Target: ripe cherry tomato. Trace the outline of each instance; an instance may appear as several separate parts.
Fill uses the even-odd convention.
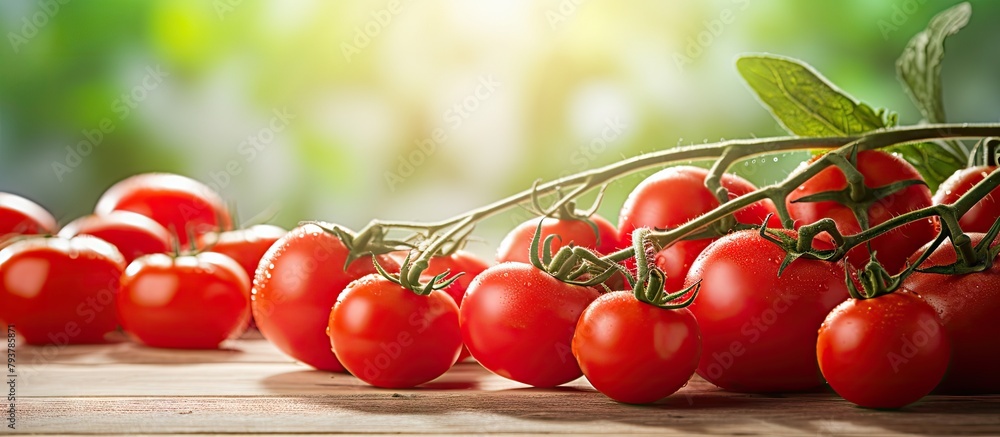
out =
[[[466,291],[474,278],[487,269],[489,265],[477,256],[464,250],[459,250],[449,255],[434,257],[430,260],[424,274],[432,277],[450,270],[452,275],[463,273],[457,280],[443,290],[451,297],[460,308]],[[471,356],[467,348],[463,346],[458,361],[460,362]]]
[[[438,289],[425,296],[421,296],[394,283],[378,274],[372,274],[352,282],[339,295],[329,317],[328,331],[334,352],[346,369],[360,379],[374,386],[386,388],[410,388],[430,381],[444,374],[457,360],[462,344],[458,320],[458,307],[448,294]]]
[[[815,348],[818,328],[831,309],[848,298],[843,269],[839,264],[803,258],[791,262],[779,278],[778,270],[786,254],[781,248],[761,237],[757,231],[745,230],[726,235],[711,245],[698,257],[688,275],[686,286],[702,280],[700,293],[689,308],[697,319],[701,332],[703,350],[697,374],[723,389],[741,392],[781,392],[807,390],[824,384],[816,360]],[[795,231],[781,230],[790,236],[795,236]]]
[[[932,307],[915,295],[901,291],[871,299],[849,299],[835,308],[820,327],[816,351],[822,373],[832,388],[848,401],[867,408],[899,408],[915,402],[931,392],[941,379],[948,366],[950,351],[949,342],[942,323]]]
[[[572,342],[572,350],[584,374],[595,388],[609,397],[620,402],[640,404],[653,402],[672,394],[686,384],[697,368],[701,352],[699,328],[693,315],[686,308],[671,310],[663,309],[639,301],[629,292],[620,291],[603,295],[588,306],[579,320]]]
[[[0,240],[12,235],[47,234],[54,234],[58,227],[56,221],[49,212],[37,204],[25,198],[13,194],[0,192]]]
[[[572,355],[571,342],[578,319],[586,307],[600,295],[595,289],[564,283],[532,265],[514,262],[493,265],[475,278],[469,287],[460,310],[460,317],[463,339],[473,357],[488,370],[503,377],[538,387],[552,387],[569,382],[581,376],[582,372]]]
[[[256,269],[267,250],[283,236],[288,232],[284,229],[274,225],[260,224],[249,228],[222,232],[212,232],[203,234],[197,238],[197,246],[209,251],[223,254],[237,261],[246,273],[248,278],[252,282],[254,278]],[[247,329],[254,328],[256,324],[252,316],[248,323]]]
[[[102,215],[118,210],[131,211],[151,218],[160,224],[177,237],[182,246],[186,247],[189,243],[188,232],[198,235],[212,231],[231,229],[232,220],[224,202],[219,195],[207,186],[195,180],[175,174],[157,173],[148,173],[133,176],[120,181],[108,189],[99,200],[95,210],[97,214]]]
[[[171,244],[170,235],[166,229],[158,223],[145,216],[125,211],[116,211],[103,215],[92,215],[81,217],[69,223],[59,233],[59,237],[70,238],[77,235],[89,235],[97,237],[115,245],[125,258],[126,263],[130,263],[135,259],[143,255],[154,253],[164,253],[171,250]]]
[[[218,347],[221,342],[238,334],[247,323],[250,312],[250,284],[239,265],[229,257],[216,253],[204,252],[196,255],[175,257],[165,254],[153,254],[138,258],[128,266],[122,278],[122,289],[117,300],[117,307],[123,328],[131,337],[148,346],[168,348],[209,349]]]
[[[248,279],[252,281],[260,261],[269,248],[289,231],[275,225],[261,224],[244,229],[221,232],[212,232],[204,234],[198,237],[198,247],[212,252],[221,253],[237,261],[247,274]]]
[[[619,221],[619,235],[620,247],[627,247],[632,244],[632,233],[636,228],[667,229],[677,227],[719,206],[718,200],[705,186],[708,170],[690,166],[676,166],[659,171],[643,181],[630,193],[621,210]],[[655,258],[655,262],[667,275],[665,290],[674,291],[682,290],[685,277],[695,259],[713,239],[679,241],[661,250]],[[776,213],[771,201],[761,201],[742,209],[734,215],[740,223],[761,225],[769,214]],[[730,200],[756,190],[751,183],[736,175],[724,174],[720,183],[729,191]],[[767,225],[780,228],[780,221],[774,216]]]
[[[118,323],[114,307],[115,297],[119,292],[120,278],[125,267],[125,260],[115,247],[100,239],[88,236],[69,239],[56,237],[49,238],[37,237],[15,242],[0,251],[0,319],[16,325],[17,331],[31,344],[71,344],[104,343],[106,335],[116,329]]]
[[[961,275],[947,275],[915,272],[904,281],[903,288],[919,295],[936,310],[943,323],[951,344],[951,360],[948,371],[936,391],[951,394],[1000,393],[1000,350],[995,346],[1000,334],[1000,326],[997,322],[997,317],[1000,313],[1000,260],[994,260],[993,266],[986,271]],[[951,264],[956,261],[954,247],[946,242],[933,252],[920,268]],[[984,234],[970,233],[973,244],[979,244]],[[916,262],[916,254],[910,261]],[[929,244],[919,252],[928,249]]]
[[[847,188],[847,182],[841,170],[836,167],[830,167],[821,171],[799,187],[789,196],[787,205],[797,228],[824,218],[832,218],[836,223],[837,229],[844,235],[852,235],[861,231],[860,225],[849,207],[833,201],[791,203],[796,199],[817,193]],[[904,268],[906,259],[918,249],[937,235],[937,224],[931,219],[925,219],[897,228],[870,241],[872,250],[877,252],[878,260],[889,273],[896,274]],[[879,188],[901,180],[922,180],[917,170],[903,159],[881,151],[860,151],[857,156],[857,168],[865,178],[865,185],[870,188]],[[895,216],[931,205],[930,191],[925,185],[911,185],[874,203],[868,210],[869,226],[875,226]],[[865,244],[848,251],[847,259],[855,268],[860,269],[871,259]]]
[[[549,235],[559,235],[552,242],[551,248],[553,256],[562,247],[570,244],[595,250],[598,254],[606,254],[614,252],[618,247],[617,231],[613,225],[601,216],[594,214],[589,218],[597,227],[597,234],[589,224],[581,220],[565,220],[553,218],[544,218],[540,240],[544,241]],[[535,234],[540,218],[534,218],[519,225],[507,234],[500,244],[496,258],[499,263],[514,261],[515,262],[530,263],[529,248],[531,241]],[[539,255],[542,255],[542,248],[539,244]]]
[[[933,198],[933,204],[952,204],[976,184],[981,181],[989,174],[995,171],[997,167],[982,166],[958,170],[940,185]],[[995,188],[988,195],[978,202],[960,218],[959,223],[962,229],[967,232],[987,232],[992,225],[1000,216],[1000,188]]]
[[[344,266],[349,252],[340,239],[314,224],[307,224],[293,229],[270,248],[261,260],[255,275],[253,287],[253,315],[263,336],[288,355],[320,370],[339,371],[345,370],[331,350],[329,339],[325,332],[331,310],[338,296],[351,281],[376,272],[371,256],[362,257],[352,262],[345,271]],[[396,272],[400,266],[389,256],[378,256],[377,260],[387,271]],[[326,224],[330,228],[336,225]]]

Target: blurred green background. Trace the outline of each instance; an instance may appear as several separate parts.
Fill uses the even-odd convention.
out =
[[[896,81],[893,62],[911,36],[924,28],[931,17],[957,1],[911,0],[798,1],[752,0],[611,2],[607,1],[395,1],[353,2],[291,0],[111,1],[6,0],[0,3],[0,27],[7,43],[0,50],[0,189],[37,200],[63,223],[91,211],[103,189],[137,172],[172,171],[206,182],[236,204],[244,221],[278,207],[274,223],[288,227],[304,219],[323,219],[358,228],[371,219],[441,219],[528,188],[534,179],[550,179],[648,151],[721,139],[771,136],[783,133],[746,88],[733,67],[736,55],[747,52],[770,52],[804,59],[849,93],[873,106],[898,110],[902,124],[919,123],[919,116]],[[949,42],[944,74],[946,104],[951,121],[996,122],[1000,116],[999,2],[973,1],[973,21]],[[800,156],[785,156],[777,161],[736,166],[751,181],[764,184],[779,179],[798,163]],[[470,248],[488,255],[503,233],[529,214],[516,211],[483,224],[478,231],[488,242]],[[599,212],[615,222],[620,204],[642,174],[613,184]]]

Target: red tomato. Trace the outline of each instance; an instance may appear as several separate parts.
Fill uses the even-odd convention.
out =
[[[459,250],[447,256],[432,257],[424,274],[432,277],[450,270],[452,275],[463,273],[457,280],[443,290],[453,299],[458,306],[462,306],[462,301],[467,290],[473,279],[489,267],[487,263],[472,253],[463,250]],[[464,346],[457,361],[461,362],[471,355]]]
[[[463,339],[473,357],[488,370],[503,377],[538,387],[552,387],[569,382],[581,376],[582,372],[572,355],[571,344],[574,330],[581,313],[600,295],[595,289],[564,283],[529,264],[510,262],[492,266],[475,278],[469,287],[460,310],[460,317]]]
[[[108,189],[99,200],[95,210],[99,216],[118,210],[131,211],[151,218],[160,224],[177,237],[182,246],[186,247],[189,243],[188,236],[189,231],[197,235],[221,229],[225,230],[232,228],[232,221],[226,205],[219,195],[207,186],[195,180],[175,174],[157,173],[147,173],[133,176],[120,181]]]
[[[836,223],[837,229],[844,235],[852,235],[861,231],[860,225],[850,208],[834,201],[790,203],[795,200],[808,195],[834,190],[842,190],[848,186],[842,171],[834,166],[821,171],[796,189],[788,198],[789,212],[794,220],[796,229],[824,218],[832,218]],[[878,260],[889,273],[896,274],[904,268],[906,259],[925,243],[937,236],[937,226],[931,218],[897,228],[870,241],[872,249],[877,252]],[[860,151],[857,156],[857,168],[865,176],[865,185],[870,188],[879,188],[901,180],[921,180],[918,171],[903,159],[881,151]],[[931,205],[930,191],[925,185],[911,185],[874,203],[868,210],[869,226],[875,226],[895,216]],[[860,269],[871,260],[866,245],[861,245],[848,252],[847,259],[856,269]]]
[[[222,232],[223,233],[212,232],[199,236],[197,246],[206,250],[226,255],[238,262],[247,275],[248,279],[252,281],[260,261],[269,248],[289,231],[275,225],[261,224],[244,229]]]
[[[358,258],[343,270],[349,251],[338,238],[314,224],[307,224],[293,229],[270,248],[261,260],[255,275],[253,286],[253,315],[263,336],[288,355],[320,370],[339,371],[345,370],[331,350],[329,339],[325,333],[330,312],[338,296],[351,281],[376,272],[371,256]],[[396,272],[400,266],[391,258],[383,255],[376,258],[387,271]]]
[[[931,392],[941,379],[948,367],[950,352],[949,342],[941,321],[931,306],[915,295],[901,291],[871,299],[849,299],[835,308],[820,327],[816,351],[822,373],[832,388],[848,401],[867,408],[899,408],[915,402]]]
[[[950,394],[1000,393],[1000,350],[995,345],[1000,335],[1000,325],[995,321],[1000,312],[1000,262],[994,260],[993,266],[987,271],[962,275],[947,275],[915,272],[904,281],[903,287],[920,296],[935,309],[943,322],[951,344],[951,360],[948,371],[938,387],[937,391]],[[957,260],[953,247],[946,242],[933,252],[920,268],[951,264]],[[971,233],[973,244],[978,244],[985,235]],[[910,261],[916,262],[916,254]]]
[[[360,379],[374,386],[386,388],[410,388],[430,381],[442,375],[456,362],[462,345],[458,319],[458,307],[448,294],[438,289],[425,296],[421,296],[394,283],[378,274],[372,274],[352,282],[339,295],[329,317],[328,332],[334,352],[346,369]]]
[[[11,235],[46,234],[54,234],[58,227],[56,221],[49,212],[37,204],[25,198],[12,194],[0,192],[0,240]]]
[[[601,254],[613,253],[618,247],[617,231],[613,225],[601,216],[594,214],[589,218],[597,227],[598,232],[596,234],[589,224],[581,220],[564,220],[553,218],[545,218],[543,222],[540,241],[544,241],[549,235],[559,235],[552,242],[551,250],[553,255],[562,247],[571,243],[579,247],[590,248]],[[496,258],[499,263],[512,262],[530,263],[529,246],[538,226],[539,217],[520,224],[506,235],[500,244]],[[542,248],[540,243],[538,254],[542,255]]]
[[[703,350],[697,373],[720,388],[740,392],[781,392],[807,390],[823,385],[815,354],[817,331],[825,317],[835,306],[848,298],[843,269],[839,264],[801,258],[792,262],[779,277],[778,270],[786,254],[780,247],[762,238],[757,231],[746,230],[726,235],[711,245],[698,257],[688,275],[685,286],[701,280],[700,293],[689,309],[695,316],[701,330]],[[796,232],[784,230],[791,237]]]
[[[601,296],[587,307],[579,320],[572,342],[572,350],[583,373],[595,388],[609,397],[620,402],[640,404],[653,402],[674,393],[686,384],[697,368],[701,352],[699,328],[693,315],[686,309],[666,310],[639,301],[629,292],[613,292]]]
[[[131,337],[148,346],[168,348],[203,349],[217,348],[221,342],[238,334],[246,324],[250,314],[250,283],[237,263],[224,255],[210,252],[195,255],[173,257],[166,254],[152,254],[139,258],[129,265],[122,278],[122,289],[117,300],[117,307],[123,328]]]
[[[89,235],[97,237],[115,245],[125,258],[126,263],[130,263],[135,259],[143,255],[154,253],[163,253],[171,251],[171,244],[170,235],[166,229],[158,223],[145,216],[125,211],[115,211],[105,215],[92,215],[81,217],[68,224],[59,232],[59,237],[70,238],[77,235]]]
[[[708,170],[690,166],[676,166],[659,171],[643,181],[630,193],[621,210],[619,221],[619,235],[620,247],[624,248],[632,244],[632,233],[636,228],[667,229],[677,227],[721,205],[713,194],[705,186],[705,180],[708,176]],[[665,290],[676,291],[682,289],[685,277],[695,259],[713,239],[679,241],[661,250],[655,258],[655,262],[667,275]],[[737,212],[734,217],[741,223],[759,225],[763,223],[768,214],[776,213],[771,201],[761,201],[753,204]],[[730,200],[754,191],[756,187],[741,177],[730,174],[724,174],[720,183],[729,191]],[[767,225],[773,227],[781,227],[778,219],[775,215]]]
[[[0,250],[0,319],[15,325],[18,332],[31,344],[81,344],[106,342],[105,336],[115,330],[118,323],[114,307],[115,296],[119,291],[119,281],[125,266],[125,259],[111,244],[94,237],[82,236],[70,239],[37,237],[16,242]]]
[[[995,171],[997,167],[982,166],[958,170],[940,185],[933,198],[933,204],[952,204],[989,174]],[[995,188],[988,195],[978,202],[960,218],[959,223],[962,229],[967,232],[987,232],[992,225],[1000,216],[1000,188]]]
[[[222,232],[212,232],[203,234],[197,238],[197,246],[206,250],[223,254],[237,261],[246,273],[248,278],[252,282],[254,278],[256,269],[267,250],[283,236],[288,232],[284,229],[273,225],[261,224],[244,229]],[[252,316],[248,322],[247,329],[257,327]]]

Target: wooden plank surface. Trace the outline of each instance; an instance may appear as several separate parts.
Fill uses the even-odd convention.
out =
[[[896,413],[857,408],[828,392],[781,396],[749,395],[724,392],[697,378],[681,391],[656,405],[641,407],[618,404],[595,392],[583,378],[558,389],[536,389],[495,376],[473,363],[462,363],[438,380],[413,390],[382,390],[369,387],[348,375],[315,371],[280,354],[264,340],[239,340],[218,351],[177,351],[146,348],[129,344],[18,349],[19,371],[16,433],[49,434],[182,434],[186,435],[335,433],[340,434],[468,434],[472,433],[677,434],[807,435],[1000,434],[1000,396],[960,397],[933,396]]]

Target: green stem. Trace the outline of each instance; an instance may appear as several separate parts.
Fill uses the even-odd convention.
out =
[[[774,202],[785,227],[791,228],[792,224],[785,205],[785,197],[799,186],[827,167],[835,164],[837,157],[842,158],[844,154],[851,153],[855,147],[857,151],[878,149],[897,144],[922,142],[929,140],[945,138],[971,138],[997,135],[1000,130],[1000,125],[989,124],[987,125],[942,125],[881,131],[844,144],[838,149],[819,158],[803,170],[790,176],[780,183],[762,188],[722,204],[718,207],[676,228],[664,231],[653,232],[649,235],[660,247],[664,247],[693,233],[758,201],[770,199]],[[713,169],[709,177],[718,180],[727,169],[722,166]],[[983,194],[970,202],[963,213],[982,197]]]
[[[531,200],[533,196],[548,194],[561,188],[578,187],[549,208],[557,208],[590,190],[617,179],[650,168],[682,161],[708,160],[720,157],[728,147],[737,147],[742,149],[744,157],[780,152],[814,149],[829,149],[839,147],[849,142],[856,141],[857,137],[800,138],[796,137],[781,137],[751,140],[734,140],[716,143],[680,147],[646,154],[624,160],[602,167],[551,181],[457,216],[437,222],[423,223],[400,221],[384,221],[372,222],[380,226],[401,229],[428,231],[432,233],[467,219],[476,222]]]
[[[678,162],[717,159],[706,180],[706,185],[717,197],[723,194],[721,176],[740,158],[783,152],[812,149],[838,149],[817,160],[804,170],[791,176],[779,184],[769,186],[730,201],[722,201],[719,207],[675,229],[650,233],[649,237],[661,247],[668,245],[700,230],[755,202],[768,199],[773,201],[784,226],[790,228],[793,224],[784,202],[790,192],[823,169],[835,163],[836,158],[842,158],[849,152],[878,149],[892,145],[943,139],[1000,136],[1000,124],[944,124],[890,129],[861,136],[810,138],[786,137],[746,140],[733,140],[707,144],[681,147],[646,154],[534,186],[530,189],[448,219],[427,223],[400,221],[371,221],[358,235],[385,235],[390,229],[414,231],[428,238],[408,275],[415,284],[430,258],[451,238],[482,220],[517,206],[568,187],[574,187],[572,191],[560,197],[549,209],[557,210],[583,194],[625,176],[650,168]],[[605,257],[609,261],[631,256],[631,247]],[[435,235],[446,228],[443,234]]]

